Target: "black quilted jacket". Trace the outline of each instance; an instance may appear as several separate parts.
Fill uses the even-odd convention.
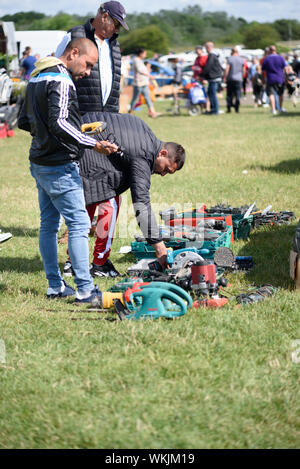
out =
[[[130,188],[136,216],[139,225],[145,237],[152,244],[161,241],[156,221],[150,205],[150,182],[155,160],[162,147],[162,141],[156,138],[151,129],[140,118],[127,114],[99,113],[90,113],[82,117],[84,122],[103,121],[107,122],[107,127],[101,135],[100,140],[112,140],[123,149],[124,157],[113,154],[109,156],[99,154],[92,150],[85,151],[80,163],[80,168],[86,201],[87,205],[103,201],[121,194]]]
[[[206,64],[201,74],[202,77],[207,80],[214,80],[221,79],[223,74],[223,70],[221,66],[218,58],[214,53],[210,53],[207,60]]]
[[[117,113],[119,109],[120,81],[121,73],[121,56],[119,44],[116,38],[118,35],[114,35],[109,41],[111,50],[113,69],[113,77],[111,93],[104,107],[102,101],[101,81],[99,71],[98,61],[94,66],[89,77],[86,77],[80,80],[76,84],[77,94],[79,103],[80,111],[82,115],[88,112],[100,112],[104,111]],[[70,30],[72,39],[79,37],[86,37],[96,43],[94,36],[94,29],[91,24],[92,18],[83,25],[76,26]]]

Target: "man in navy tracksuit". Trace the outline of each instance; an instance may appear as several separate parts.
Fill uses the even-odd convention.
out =
[[[61,58],[47,57],[37,62],[27,87],[25,99],[18,122],[19,128],[31,133],[32,139],[29,158],[31,173],[37,185],[41,218],[39,245],[49,286],[47,293],[48,299],[75,295],[75,291],[62,280],[57,257],[57,237],[61,214],[64,218],[69,230],[69,252],[75,274],[76,292],[76,302],[91,302],[102,295],[94,285],[89,270],[88,234],[90,227],[90,221],[85,209],[85,203],[78,163],[85,149],[92,149],[96,152],[109,154],[116,151],[117,147],[109,142],[100,142],[91,137],[84,135],[81,131],[81,120],[74,81],[89,75],[92,67],[98,59],[97,47],[88,38],[71,40]]]

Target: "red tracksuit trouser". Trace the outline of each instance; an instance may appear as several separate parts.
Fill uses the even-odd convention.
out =
[[[90,205],[86,207],[88,213],[92,223],[97,206],[98,208],[97,226],[96,231],[97,236],[94,249],[93,258],[93,263],[97,265],[104,265],[110,254],[112,244],[118,215],[121,203],[121,196],[117,196],[108,200]]]

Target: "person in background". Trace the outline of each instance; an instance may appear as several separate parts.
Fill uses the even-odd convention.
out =
[[[279,112],[284,112],[282,106],[283,102],[284,82],[284,70],[286,65],[283,57],[277,54],[276,48],[273,44],[269,49],[270,53],[266,57],[263,62],[262,66],[262,70],[264,73],[264,79],[266,82],[266,88],[267,94],[269,98],[271,107],[271,115],[277,115],[276,104],[276,98],[278,95],[279,107]]]
[[[219,111],[219,104],[217,94],[218,88],[222,81],[223,71],[222,67],[217,56],[213,51],[215,45],[211,42],[206,42],[205,46],[208,56],[206,64],[201,74],[202,78],[208,81],[208,90],[207,92],[210,103],[210,111],[207,111],[205,114],[217,115],[225,112],[223,111]]]
[[[299,58],[297,54],[294,54],[292,63],[291,64],[292,67],[298,78],[300,75],[300,62]]]
[[[208,56],[203,49],[202,45],[198,45],[195,49],[197,56],[194,63],[192,67],[193,73],[193,79],[198,82],[204,87],[205,91],[206,95],[207,93],[207,86],[205,86],[204,80],[201,74],[206,64],[208,57]],[[211,112],[210,111],[210,103],[209,99],[206,99],[206,103],[205,105],[207,113]]]
[[[174,60],[174,64],[173,68],[175,72],[175,75],[172,81],[173,84],[179,86],[181,85],[182,80],[182,76],[183,60],[178,58],[175,58]]]
[[[137,56],[133,59],[133,70],[134,76],[132,84],[133,84],[133,96],[130,107],[129,113],[132,114],[134,113],[134,109],[138,101],[140,94],[144,96],[146,103],[148,107],[148,111],[149,117],[155,118],[160,116],[161,114],[156,112],[154,108],[153,104],[151,100],[149,87],[150,79],[150,73],[147,67],[144,62],[147,56],[147,52],[144,48],[140,48],[137,52]]]
[[[293,106],[296,108],[298,91],[300,83],[299,84],[299,79],[292,66],[288,65],[285,69],[285,82],[288,94],[291,99],[292,97]]]
[[[28,55],[28,54],[25,49],[22,53],[22,56],[19,61],[19,65],[20,69],[22,68],[23,64],[23,62]]]
[[[247,90],[248,75],[249,71],[249,67],[246,59],[243,59],[244,63],[243,73],[242,80],[242,87],[244,99],[246,98]]]
[[[256,72],[252,77],[252,86],[254,98],[254,107],[261,106],[262,104],[264,88],[263,85],[263,78],[260,64],[258,63],[256,70]]]
[[[27,48],[26,46],[25,52],[27,55],[24,59],[22,63],[22,69],[24,77],[25,80],[29,80],[31,72],[32,72],[35,66],[35,62],[37,61],[36,57],[32,55],[32,49],[28,46]]]
[[[203,48],[200,44],[199,46],[196,46],[195,51],[197,55],[197,56],[194,63],[192,67],[193,73],[193,79],[196,81],[202,82],[204,80],[201,76],[202,71],[206,64],[208,57],[208,55],[204,52]]]
[[[253,78],[257,72],[258,67],[259,63],[259,61],[256,56],[252,60],[251,67],[250,65],[249,70],[248,77],[252,84]]]
[[[244,59],[239,56],[238,49],[237,47],[233,47],[231,51],[231,57],[228,58],[223,80],[227,85],[227,99],[226,97],[227,105],[227,113],[231,113],[231,107],[234,107],[236,113],[240,112],[239,111],[241,92],[241,88],[243,79],[244,65]]]

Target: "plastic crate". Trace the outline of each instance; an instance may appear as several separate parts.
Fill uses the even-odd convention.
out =
[[[232,215],[233,227],[234,238],[235,240],[242,239],[246,239],[249,237],[252,226],[253,220],[253,214],[248,217],[244,218],[244,216],[239,214],[234,214]]]
[[[155,258],[155,251],[153,247],[145,241],[135,241],[131,243],[132,254],[134,255],[135,260],[147,259],[151,258]],[[190,241],[180,238],[175,238],[169,241],[165,241],[166,247],[169,248],[173,248],[174,250],[178,249],[182,249],[186,248],[188,243],[192,243]]]
[[[253,221],[253,216],[251,215],[246,218],[242,218],[245,216],[241,214],[223,214],[223,215],[219,213],[217,214],[207,214],[204,216],[214,218],[221,217],[225,217],[223,218],[225,219],[227,224],[229,224],[228,218],[225,218],[226,217],[231,217],[231,222],[233,229],[233,236],[234,240],[243,239],[247,239],[249,236],[251,229],[251,228]]]
[[[209,251],[209,255],[203,257],[210,259],[214,258],[214,254],[218,248],[222,247],[226,247],[230,248],[231,244],[231,237],[233,229],[232,226],[228,226],[228,227],[225,232],[221,232],[219,238],[213,241],[209,240],[210,241],[204,241],[202,248],[204,249],[208,249]]]
[[[226,231],[220,232],[220,236],[215,240],[208,240],[203,242],[196,241],[192,241],[182,238],[174,238],[169,241],[165,242],[167,248],[180,249],[184,249],[190,247],[195,247],[198,249],[205,249],[209,250],[209,254],[204,254],[202,257],[209,259],[213,259],[215,251],[220,247],[231,247],[231,242],[232,226],[229,226]],[[135,241],[131,243],[132,253],[136,260],[155,257],[155,250],[151,245],[144,241],[139,242]]]

